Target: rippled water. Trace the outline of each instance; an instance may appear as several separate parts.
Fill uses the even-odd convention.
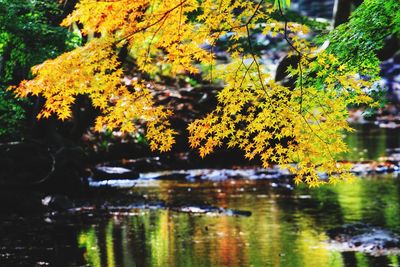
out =
[[[374,125],[366,124],[364,125],[357,125],[353,126],[356,131],[352,133],[348,133],[344,135],[344,139],[351,149],[350,153],[347,153],[346,158],[357,161],[362,160],[375,160],[385,156],[388,154],[388,150],[400,148],[400,129],[380,128]]]
[[[269,183],[262,181],[228,181],[221,183],[188,184],[173,182],[160,182],[157,188],[138,189],[150,197],[159,196],[164,200],[171,203],[188,202],[206,202],[213,205],[251,211],[251,217],[236,217],[221,215],[196,215],[164,210],[145,211],[139,215],[112,217],[98,224],[85,227],[79,231],[77,239],[80,247],[86,249],[85,259],[93,266],[385,266],[391,264],[396,267],[399,257],[394,255],[375,257],[360,253],[336,251],[328,241],[326,230],[349,222],[366,222],[399,232],[400,213],[398,180],[390,178],[359,180],[351,186],[324,187],[313,191],[299,188],[292,192],[272,189]]]
[[[315,190],[299,187],[292,190],[275,186],[270,180],[229,180],[217,182],[195,182],[159,181],[121,192],[121,196],[143,195],[148,201],[157,200],[172,206],[179,206],[183,204],[197,206],[204,204],[252,212],[250,216],[233,216],[218,213],[200,214],[181,212],[166,208],[133,208],[119,212],[100,213],[88,208],[86,212],[78,212],[64,215],[60,217],[47,215],[34,218],[12,218],[9,225],[3,223],[3,230],[11,229],[2,233],[1,266],[36,266],[33,264],[56,266],[398,266],[399,256],[395,254],[378,256],[357,252],[341,252],[329,241],[327,230],[348,223],[361,222],[391,230],[396,233],[400,233],[400,184],[398,178],[388,177],[373,177],[366,179],[358,179],[353,185],[343,184],[334,187],[326,186]]]
[[[328,230],[351,223],[361,223],[400,234],[400,181],[396,174],[359,178],[353,183],[309,189],[302,186],[293,187],[285,181],[273,179],[228,179],[181,181],[167,180],[163,181],[149,180],[137,181],[130,187],[124,187],[102,192],[89,199],[81,200],[82,205],[70,212],[55,212],[48,214],[18,215],[1,215],[0,240],[0,266],[194,266],[395,266],[399,266],[400,256],[394,252],[385,252],[374,254],[351,251],[344,251],[329,239]],[[373,159],[385,155],[386,147],[396,148],[400,144],[398,135],[389,136],[387,130],[370,130],[365,131],[364,141],[351,137],[346,138],[359,145],[352,156],[360,155],[360,151]],[[233,216],[229,213],[220,212],[196,213],[202,207],[212,207],[251,212],[251,216]],[[178,209],[183,206],[193,208]]]

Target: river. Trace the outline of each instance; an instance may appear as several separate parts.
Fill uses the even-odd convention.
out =
[[[400,232],[400,180],[397,173],[380,175],[370,175],[358,178],[353,182],[311,189],[301,186],[293,186],[287,180],[265,179],[258,177],[184,180],[180,179],[156,180],[145,178],[133,181],[131,186],[127,186],[127,179],[121,186],[105,189],[99,186],[98,193],[90,198],[77,200],[74,209],[28,214],[9,213],[0,215],[0,266],[127,266],[308,266],[399,266],[400,256],[398,250],[376,250],[371,252],[345,249],[331,238],[330,231],[338,227],[361,224],[372,229],[383,229],[397,236]],[[377,158],[386,156],[388,150],[400,147],[400,131],[360,125],[358,132],[344,137],[353,146],[349,158]]]

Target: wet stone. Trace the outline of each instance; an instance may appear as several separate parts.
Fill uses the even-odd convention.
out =
[[[57,211],[62,211],[70,209],[74,207],[74,205],[73,201],[66,196],[60,195],[55,195],[53,196],[49,195],[47,196],[46,196],[41,200],[42,204],[50,210]]]
[[[356,251],[366,253],[373,255],[383,255],[393,253],[400,254],[400,237],[396,234],[388,230],[382,228],[370,226],[371,225],[360,223],[356,223],[354,224],[350,224],[335,228],[328,231],[328,235],[331,239],[332,248],[342,251]]]
[[[91,177],[95,180],[103,180],[124,179],[135,179],[139,178],[139,173],[136,172],[129,169],[120,167],[102,166],[97,166],[93,171],[93,177]]]
[[[184,206],[180,207],[171,207],[170,209],[177,212],[187,213],[197,215],[202,215],[215,216],[219,215],[226,216],[240,216],[249,217],[253,214],[249,211],[241,210],[227,209],[218,207],[210,206]]]

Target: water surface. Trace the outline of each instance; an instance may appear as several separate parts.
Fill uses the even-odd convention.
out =
[[[217,215],[195,215],[166,210],[147,211],[139,215],[114,217],[95,225],[85,227],[78,232],[78,245],[86,250],[85,259],[93,266],[398,266],[399,255],[373,256],[357,252],[342,252],[334,250],[325,231],[347,223],[362,222],[386,228],[400,234],[399,180],[391,177],[378,178],[360,179],[351,185],[328,186],[313,190],[298,188],[293,191],[273,188],[267,181],[229,180],[222,182],[188,184],[168,181],[160,182],[156,188],[141,188],[142,192],[150,196],[155,195],[170,203],[190,202],[194,203],[205,202],[211,205],[251,211],[252,215],[248,217]]]
[[[310,189],[303,186],[292,186],[290,182],[273,179],[235,179],[179,181],[170,180],[160,181],[146,179],[132,182],[132,187],[112,189],[112,193],[106,191],[79,202],[83,208],[67,212],[23,214],[2,214],[0,226],[0,266],[128,266],[320,266],[399,266],[400,256],[396,253],[384,253],[376,255],[354,251],[341,251],[330,240],[327,233],[330,229],[350,223],[361,223],[389,230],[400,235],[400,179],[394,174],[358,178],[354,183]],[[376,159],[388,155],[388,149],[400,148],[400,138],[396,131],[368,127],[361,128],[362,132],[345,137],[354,148],[349,155],[355,159],[366,158]],[[228,213],[211,212],[207,214],[178,211],[181,206],[202,207],[214,207],[251,212],[251,216],[233,216]]]

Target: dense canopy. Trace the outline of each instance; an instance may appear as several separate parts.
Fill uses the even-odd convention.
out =
[[[53,114],[63,120],[71,118],[71,106],[78,95],[85,94],[91,99],[92,105],[102,111],[95,124],[96,130],[113,129],[129,132],[136,132],[139,123],[146,123],[146,136],[152,149],[169,150],[174,143],[175,131],[171,129],[168,121],[171,111],[154,104],[151,92],[154,82],[151,78],[158,74],[171,76],[200,73],[212,81],[221,81],[224,86],[218,95],[218,104],[213,112],[188,125],[190,146],[198,149],[201,156],[205,156],[224,144],[242,149],[248,159],[260,157],[265,167],[271,164],[279,164],[297,174],[296,182],[304,181],[313,187],[321,183],[320,174],[327,173],[332,183],[350,176],[345,165],[337,162],[337,157],[348,149],[342,138],[343,130],[351,130],[346,121],[349,105],[375,105],[367,90],[376,78],[379,63],[375,55],[376,51],[382,47],[385,37],[399,32],[400,4],[398,0],[366,0],[354,13],[349,22],[319,38],[326,42],[320,47],[309,42],[313,34],[306,25],[286,21],[285,10],[290,1],[210,0],[104,0],[81,0],[77,5],[75,11],[62,22],[64,26],[78,26],[87,40],[85,44],[32,68],[34,79],[23,82],[13,89],[18,96],[39,95],[45,97],[46,102],[39,116],[47,118]],[[290,74],[298,80],[293,88],[284,86],[274,81],[271,70],[263,63],[260,53],[255,48],[255,33],[285,38],[291,49],[290,54],[299,57],[297,68],[289,68]],[[218,64],[214,51],[216,44],[223,36],[229,39],[229,63]],[[137,69],[137,76],[127,84],[123,81],[124,75],[131,70],[124,66],[120,56],[125,50]]]

